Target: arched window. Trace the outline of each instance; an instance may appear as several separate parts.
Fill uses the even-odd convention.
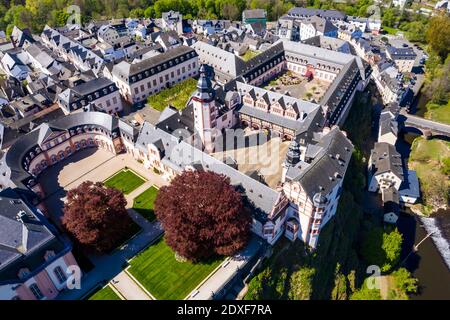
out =
[[[67,276],[66,275],[60,266],[56,266],[53,271],[58,280],[60,284],[62,284],[67,280]]]
[[[33,283],[29,288],[33,294],[36,298],[36,299],[40,300],[44,298],[44,296],[42,292],[36,283]]]

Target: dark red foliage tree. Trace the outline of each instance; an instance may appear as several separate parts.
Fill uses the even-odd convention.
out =
[[[87,181],[81,184],[67,193],[67,199],[63,210],[64,214],[62,222],[67,231],[73,236],[80,245],[88,250],[103,253],[112,250],[129,236],[133,223],[126,210],[126,199],[121,191],[113,188],[105,187],[101,182],[95,183]]]
[[[228,177],[207,171],[186,171],[173,179],[170,185],[161,188],[155,201],[155,213],[164,228],[166,243],[181,256],[192,261],[204,260],[216,255],[232,255],[246,244],[249,236],[251,221],[251,214],[244,206],[240,193],[231,185]]]

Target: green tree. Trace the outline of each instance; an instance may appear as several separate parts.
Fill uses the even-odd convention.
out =
[[[288,295],[289,299],[296,300],[310,300],[312,293],[312,281],[316,271],[314,268],[302,267],[297,271],[292,274],[290,280],[290,289]]]
[[[145,16],[145,12],[144,9],[137,8],[130,10],[130,17],[133,18],[141,18]]]
[[[382,24],[389,27],[395,27],[397,22],[398,22],[398,10],[394,8],[387,8],[389,9],[385,9],[382,16]]]
[[[347,300],[348,297],[347,294],[348,289],[347,278],[344,274],[341,273],[341,266],[339,263],[336,265],[335,278],[335,285],[332,292],[331,297],[331,299],[336,300]]]
[[[400,268],[392,273],[397,289],[400,290],[405,293],[416,293],[418,288],[418,279],[414,278],[408,270],[404,268]]]
[[[426,39],[432,49],[440,56],[442,60],[446,59],[450,51],[450,18],[447,14],[434,15],[430,20],[428,28],[426,34]]]
[[[391,270],[399,260],[400,256],[402,241],[403,240],[402,236],[397,229],[390,232],[383,232],[382,227],[371,227],[369,231],[367,231],[364,237],[361,249],[361,253],[366,263],[370,265],[378,265],[384,273]]]
[[[407,37],[410,41],[415,42],[425,43],[425,36],[427,29],[427,28],[426,24],[420,21],[414,21],[410,23],[409,23],[407,27]]]
[[[369,288],[368,283],[369,279],[366,279],[360,289],[355,291],[350,297],[350,300],[380,300],[382,299],[381,294],[379,289],[375,288]]]
[[[156,14],[153,6],[150,6],[145,9],[144,14],[145,18],[155,18],[155,16]]]
[[[392,269],[397,263],[400,257],[401,249],[403,238],[402,234],[396,229],[389,233],[383,233],[383,243],[382,248],[386,255],[386,259],[384,264],[382,267],[382,271],[388,271]]]

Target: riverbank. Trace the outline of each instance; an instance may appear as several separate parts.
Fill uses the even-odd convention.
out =
[[[411,149],[407,163],[409,169],[415,170],[419,179],[422,196],[422,206],[416,204],[414,211],[420,210],[424,215],[429,216],[440,209],[447,209],[449,200],[450,180],[448,175],[450,154],[450,142],[437,139],[427,140],[422,137],[417,137],[412,141]]]
[[[409,297],[413,300],[430,300],[435,299],[439,300],[450,299],[450,271],[448,266],[443,257],[442,251],[438,249],[436,242],[442,242],[442,238],[439,240],[439,233],[427,238],[421,243],[416,252],[411,253],[412,248],[426,237],[433,227],[433,220],[437,218],[423,218],[419,217],[407,210],[401,213],[397,224],[399,231],[403,234],[404,238],[401,257],[402,265],[410,271],[415,278],[419,279],[419,285],[418,292]],[[450,226],[450,215],[445,215],[448,219],[448,223]],[[442,236],[442,231],[439,225],[437,227],[440,231]],[[410,254],[407,260],[403,260]],[[422,219],[425,219],[424,224]]]

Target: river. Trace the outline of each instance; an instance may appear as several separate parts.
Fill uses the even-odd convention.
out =
[[[411,300],[423,300],[440,299],[450,300],[450,210],[446,211],[442,210],[437,213],[431,218],[421,218],[414,214],[409,209],[405,209],[400,215],[397,225],[404,238],[402,249],[401,258],[403,264],[419,281],[419,289],[417,294],[411,295]],[[413,133],[403,134],[399,135],[396,147],[406,165],[409,157],[412,141],[419,136]],[[373,101],[373,116],[374,120],[371,137],[368,145],[373,146],[373,142],[376,141],[378,133],[378,121],[379,117],[381,100],[377,97],[377,101]],[[426,110],[427,97],[419,93],[412,106],[411,111],[419,116],[423,116]],[[381,204],[380,197],[371,195],[366,200],[366,208],[373,212]],[[418,251],[408,256],[411,252],[414,246],[425,238],[431,231],[436,231],[433,235],[422,242],[419,247]],[[443,260],[446,256],[447,261]]]
[[[404,241],[402,249],[401,260],[403,261],[411,251],[414,245],[416,245],[430,233],[435,232],[418,246],[418,251],[410,255],[403,265],[419,280],[419,292],[410,298],[414,300],[445,299],[450,299],[450,247],[449,243],[450,235],[450,210],[441,210],[436,213],[430,218],[422,218],[412,213],[408,209],[401,213],[398,222],[399,231],[404,235]],[[401,153],[402,157],[406,161],[409,156],[411,143],[418,135],[408,133],[408,134],[399,137],[397,144],[397,150]]]

